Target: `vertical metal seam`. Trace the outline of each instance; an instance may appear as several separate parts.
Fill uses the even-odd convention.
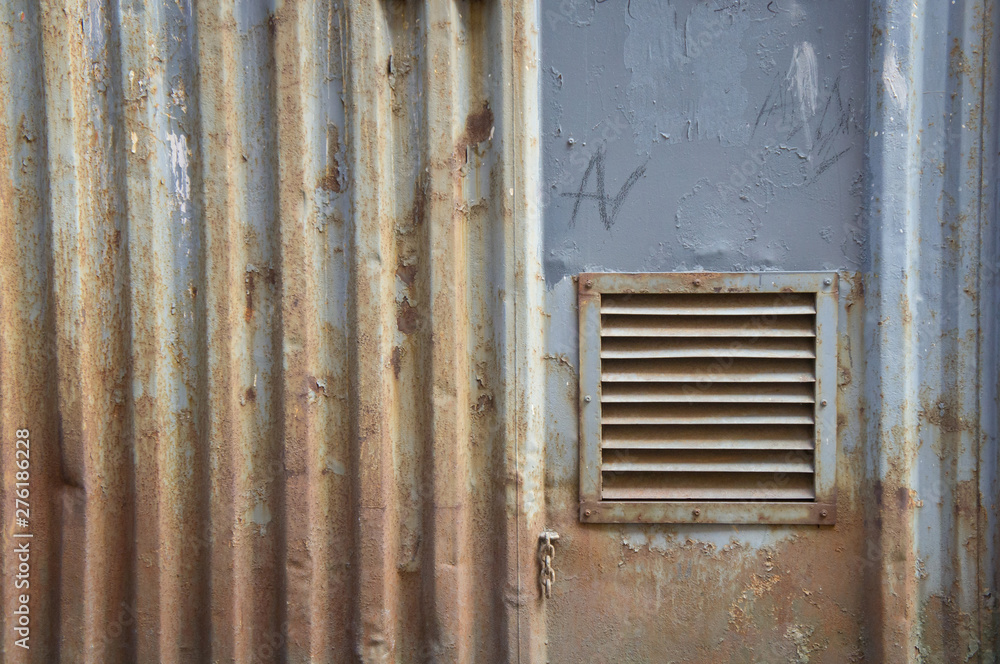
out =
[[[975,355],[977,366],[976,376],[977,414],[975,425],[975,441],[976,533],[980,540],[988,539],[991,534],[987,531],[988,523],[983,517],[982,470],[983,427],[983,349],[983,304],[990,301],[986,296],[988,289],[983,276],[984,271],[982,258],[984,243],[984,227],[987,223],[983,200],[986,169],[987,134],[986,125],[988,69],[990,62],[990,2],[975,1],[982,13],[980,49],[981,53],[980,86],[978,104],[980,110],[978,143],[977,232],[977,246],[980,259],[977,266],[976,333]],[[982,650],[984,642],[985,604],[981,600],[976,602],[976,613],[977,625],[976,636],[979,641],[978,656],[982,658]],[[982,581],[983,543],[979,540],[977,547],[975,581],[978,586]],[[973,595],[978,598],[982,591],[978,587]]]
[[[521,509],[520,426],[514,426],[514,451],[515,501],[516,509],[513,517],[515,525],[515,559],[517,586],[516,636],[517,642],[515,646],[518,664],[521,662],[521,625],[524,603],[522,584],[522,571],[520,550],[521,542]],[[509,70],[512,78],[513,99],[511,104],[514,126],[521,125],[520,109],[521,89],[515,57],[516,50],[515,35],[515,5],[518,0],[509,0],[510,16],[508,31],[510,54]],[[504,138],[510,142],[510,163],[514,171],[511,186],[513,192],[511,210],[513,242],[513,253],[516,261],[522,249],[519,242],[518,193],[518,177],[522,168],[517,156],[518,141],[509,136]],[[515,355],[514,368],[514,395],[520,394],[521,384],[521,363],[517,356],[520,352],[519,339],[518,335],[521,315],[518,303],[519,287],[513,289],[513,330]]]

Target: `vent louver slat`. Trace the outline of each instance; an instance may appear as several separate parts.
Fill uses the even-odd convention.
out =
[[[666,338],[681,337],[688,338],[711,337],[749,337],[756,338],[779,337],[815,337],[813,324],[815,316],[802,314],[760,317],[711,315],[702,316],[688,315],[669,316],[655,315],[628,315],[606,314],[602,313],[603,322],[602,336],[607,337],[659,337]]]
[[[810,338],[795,338],[789,339],[777,337],[762,339],[753,344],[749,343],[747,338],[684,338],[674,337],[666,339],[619,337],[609,337],[604,340],[600,357],[608,359],[654,359],[714,357],[815,359],[815,342]]]
[[[698,403],[709,402],[742,403],[811,403],[815,402],[814,389],[810,383],[761,383],[762,388],[760,392],[748,392],[745,386],[722,383],[665,383],[659,384],[608,382],[603,386],[602,403],[633,403],[656,402]]]
[[[601,466],[601,495],[603,500],[796,501],[815,499],[816,299],[814,293],[628,294],[603,294],[600,304],[601,337],[600,360],[602,449]]]

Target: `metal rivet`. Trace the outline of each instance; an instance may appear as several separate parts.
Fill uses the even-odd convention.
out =
[[[693,510],[693,514],[696,518],[697,517],[701,514],[700,509],[695,509]]]
[[[585,287],[588,288],[592,288],[593,286],[593,281],[591,280],[587,280],[585,283]]]
[[[693,281],[693,285],[696,287],[700,286],[701,285],[701,281],[700,279],[696,279]]]
[[[584,514],[589,517],[590,516],[592,515],[592,511],[588,509],[589,510],[585,510]]]
[[[821,518],[826,518],[828,514],[827,510],[821,510],[820,515]]]
[[[584,401],[588,403],[592,401],[592,397],[590,395],[586,395],[584,398]]]
[[[827,399],[826,401],[825,399],[821,401],[821,406],[826,407],[828,404]]]
[[[830,286],[832,283],[832,279],[828,278],[826,278],[823,283],[825,284],[823,285]]]

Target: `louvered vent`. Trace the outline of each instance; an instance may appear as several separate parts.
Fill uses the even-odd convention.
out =
[[[597,396],[582,384],[599,418],[599,501],[690,503],[752,503],[817,502],[817,424],[827,403],[818,391],[818,304],[823,284],[814,292],[797,292],[787,287],[769,293],[750,288],[709,290],[690,278],[680,281],[680,292],[594,292],[599,318],[599,344]]]
[[[601,350],[603,470],[602,493],[603,499],[814,499],[813,474],[815,379],[815,297],[808,294],[727,294],[723,295],[665,294],[661,295],[606,295],[601,302],[602,331]],[[775,473],[787,475],[787,481],[774,482]]]

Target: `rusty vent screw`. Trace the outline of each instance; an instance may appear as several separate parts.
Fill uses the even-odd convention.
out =
[[[820,515],[821,518],[826,518],[828,514],[827,510],[821,510]]]
[[[589,517],[590,516],[592,515],[592,511],[588,509],[589,510],[585,510],[584,514]]]
[[[832,284],[832,279],[828,278],[827,278],[825,279],[824,280],[824,285],[829,286]]]
[[[693,514],[696,518],[697,517],[701,514],[700,509],[695,509],[693,510]]]
[[[585,282],[585,287],[588,288],[588,289],[593,287],[593,281],[589,279]]]
[[[827,399],[826,401],[825,399],[821,401],[821,405],[825,407],[826,406],[828,405]]]
[[[701,281],[700,279],[696,279],[693,281],[693,285],[696,287],[700,286],[701,285]]]
[[[586,395],[584,398],[584,401],[588,403],[589,403],[592,401],[592,397],[590,395]]]

